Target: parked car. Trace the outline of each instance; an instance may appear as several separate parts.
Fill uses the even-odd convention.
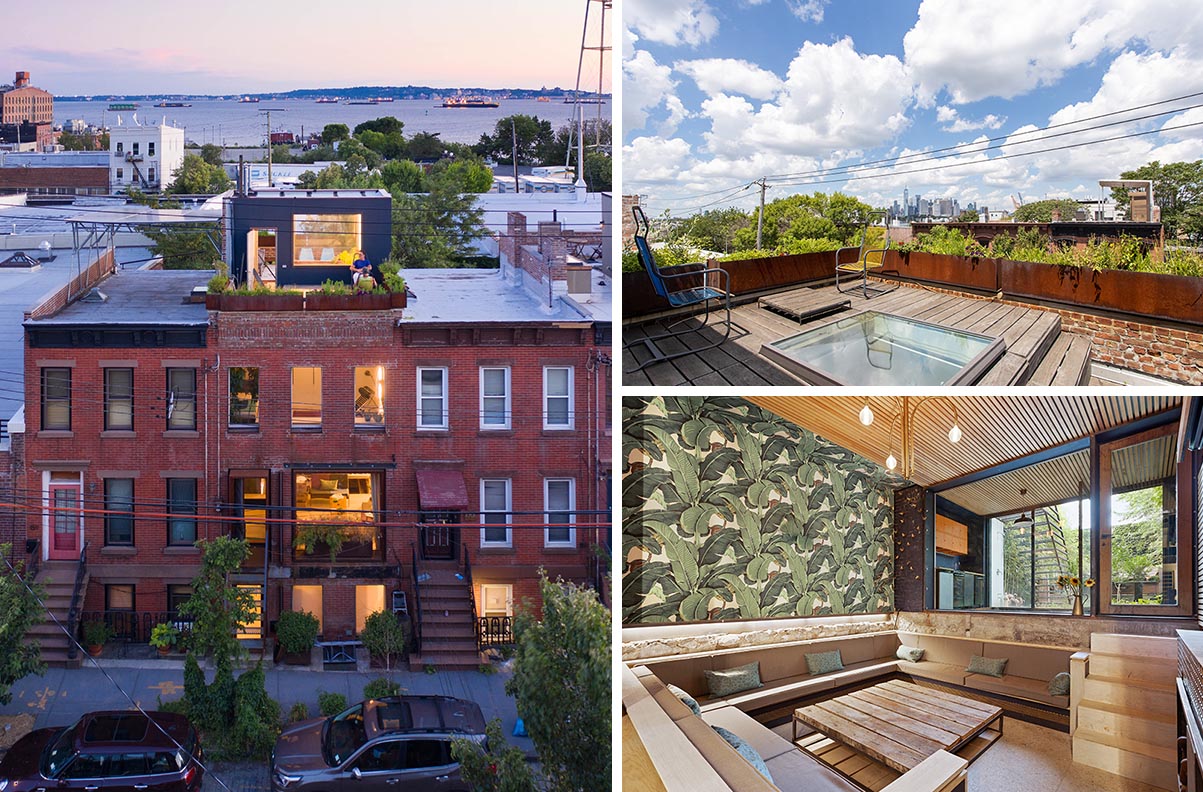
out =
[[[485,721],[478,703],[446,696],[398,696],[364,701],[334,716],[305,721],[283,730],[272,753],[272,789],[276,792],[319,789],[328,792],[347,790],[403,789],[412,792],[471,792],[461,778],[458,764],[450,755],[451,740],[462,736],[484,744]]]
[[[0,792],[22,792],[35,789],[139,791],[148,789],[157,792],[197,792],[202,785],[201,747],[195,730],[184,716],[168,712],[105,711],[88,713],[71,726],[35,730],[21,738],[0,761]]]

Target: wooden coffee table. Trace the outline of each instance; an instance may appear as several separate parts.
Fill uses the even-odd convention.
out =
[[[939,750],[957,753],[971,761],[1001,736],[1003,711],[998,707],[941,691],[897,680],[891,680],[816,704],[796,709],[793,716],[793,736],[796,744],[798,724],[805,723],[829,738],[857,751],[901,773],[905,773]]]

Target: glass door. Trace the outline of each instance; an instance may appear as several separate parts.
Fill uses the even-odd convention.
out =
[[[243,565],[248,568],[263,568],[265,561],[267,534],[267,478],[263,476],[231,476],[231,497],[236,509],[236,515],[239,519],[232,531],[232,535],[246,540],[251,551]]]
[[[425,512],[420,515],[422,526],[422,553],[424,559],[455,559],[458,542],[458,526],[461,516],[459,511],[442,511],[440,512]]]
[[[48,485],[48,502],[51,508],[49,517],[50,537],[48,552],[48,558],[52,560],[68,560],[77,559],[80,554],[80,538],[81,516],[80,510],[81,486],[78,480],[70,482],[55,482]]]

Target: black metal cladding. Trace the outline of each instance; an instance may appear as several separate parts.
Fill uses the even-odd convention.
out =
[[[203,348],[207,346],[207,325],[170,327],[159,325],[139,325],[105,326],[96,325],[42,326],[27,323],[25,331],[29,348]]]

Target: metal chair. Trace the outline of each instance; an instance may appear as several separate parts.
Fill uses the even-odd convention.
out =
[[[869,213],[862,230],[862,236],[859,246],[839,248],[836,252],[836,289],[842,293],[847,293],[860,289],[865,299],[891,292],[899,287],[896,283],[893,287],[870,286],[867,279],[870,269],[880,269],[884,264],[885,255],[890,246],[888,218],[884,211],[874,211]],[[884,231],[885,235],[884,248],[867,248],[868,230],[875,216],[882,216],[885,220]],[[860,284],[844,289],[840,284],[841,273],[852,274],[859,274]],[[840,263],[842,254],[847,251],[856,251],[858,257],[853,261]]]
[[[633,340],[624,346],[627,350],[642,343],[651,355],[649,359],[628,372],[638,371],[656,363],[674,359],[716,347],[725,342],[731,333],[730,276],[726,270],[715,267],[672,273],[658,267],[646,236],[650,225],[641,207],[634,205],[635,232],[634,239],[639,258],[645,269],[656,292],[674,308],[701,305],[705,308],[700,328],[690,328],[673,332],[672,328],[694,317],[694,313],[665,326],[671,331]],[[669,354],[664,353],[655,342],[668,338],[679,338],[708,326],[712,302],[720,303],[726,315],[721,325],[726,327],[721,337],[716,341]],[[692,283],[702,283],[674,290],[670,287],[670,283],[680,278],[693,278]],[[712,274],[723,288],[709,284]]]

